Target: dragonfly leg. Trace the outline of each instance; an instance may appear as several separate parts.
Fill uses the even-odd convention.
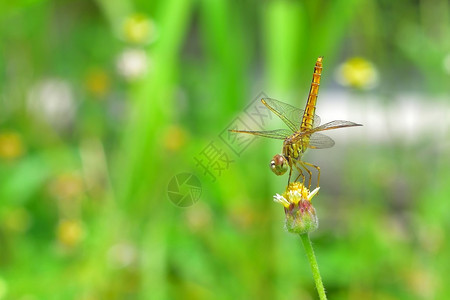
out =
[[[299,167],[294,161],[294,165],[297,170],[298,170],[299,174],[296,179],[297,182],[300,176],[302,177],[302,192],[301,192],[303,196],[303,190],[305,182],[305,177],[301,168],[302,167]]]
[[[304,164],[314,168],[318,171],[317,183],[317,187],[319,187],[320,183],[320,167],[316,165],[310,163],[304,162],[303,162]]]
[[[288,160],[289,166],[290,171],[289,169],[289,176],[288,178],[287,189],[289,186],[292,173],[292,164],[291,160]]]
[[[305,181],[305,177],[301,168],[295,163],[294,164],[295,168],[298,170],[299,174],[296,179],[295,181],[299,181],[298,180],[301,176],[302,180],[302,185],[304,185]]]
[[[296,183],[301,176],[302,178],[302,182],[303,184],[305,180],[305,176],[304,176],[302,171],[301,168],[300,168],[295,164],[296,169],[299,171],[299,175],[296,177],[295,181]]]
[[[308,185],[308,189],[312,188],[311,187],[312,176],[312,172],[307,168],[305,164],[308,164],[302,161],[299,161],[299,163],[303,168],[304,169],[306,170],[309,176]]]

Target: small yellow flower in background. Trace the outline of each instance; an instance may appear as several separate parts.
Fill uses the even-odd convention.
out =
[[[13,160],[21,156],[24,152],[24,147],[21,136],[14,132],[2,132],[0,135],[0,159]]]
[[[125,19],[123,26],[123,36],[125,41],[136,44],[147,44],[152,42],[156,39],[157,33],[156,27],[153,21],[144,14],[137,13],[132,15]]]
[[[10,210],[6,211],[2,217],[3,221],[3,227],[13,232],[20,233],[24,232],[30,227],[31,223],[31,217],[27,210],[21,207],[17,207]]]
[[[61,219],[65,219],[74,220],[79,218],[83,197],[85,194],[85,188],[84,183],[82,177],[76,171],[59,174],[48,184],[48,191],[51,196],[55,199],[59,214]]]
[[[203,202],[199,201],[195,206],[186,207],[184,211],[184,222],[187,229],[194,233],[199,233],[207,231],[213,228],[213,213],[208,205]]]
[[[318,228],[318,220],[315,209],[312,205],[311,200],[318,193],[319,189],[318,187],[311,192],[299,182],[291,182],[287,189],[282,195],[276,194],[274,197],[274,201],[283,205],[285,211],[286,221],[285,225],[287,230],[292,233],[301,234],[311,232]]]
[[[76,172],[69,172],[60,174],[51,181],[49,187],[49,191],[52,196],[56,198],[61,200],[72,199],[76,199],[83,195],[84,191],[84,184],[81,176]]]
[[[189,139],[189,135],[187,131],[182,127],[177,125],[170,125],[166,130],[164,134],[163,142],[164,148],[168,150],[173,152],[177,152],[181,150],[185,145]]]
[[[374,64],[367,60],[363,58],[359,57],[353,57],[342,64],[338,69],[336,73],[336,79],[341,85],[345,86],[349,86],[360,89],[370,89],[375,87],[378,83],[379,79],[378,72]]]
[[[86,89],[95,96],[99,98],[103,98],[107,93],[109,89],[110,85],[110,79],[106,71],[97,67],[89,69],[86,75],[85,82]]]
[[[59,222],[57,229],[57,237],[60,244],[68,248],[72,248],[76,246],[80,243],[84,236],[84,232],[83,227],[80,221],[76,220],[72,220],[64,219]]]

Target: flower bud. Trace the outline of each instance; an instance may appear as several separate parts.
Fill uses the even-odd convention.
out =
[[[289,184],[288,188],[282,195],[276,194],[273,201],[281,203],[284,207],[286,219],[285,224],[287,231],[298,234],[302,234],[311,232],[318,228],[318,220],[315,209],[310,200],[316,195],[320,188],[317,188],[311,192],[299,182],[294,182]]]

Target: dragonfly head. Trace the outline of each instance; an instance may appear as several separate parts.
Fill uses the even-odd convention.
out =
[[[277,175],[283,175],[288,169],[288,163],[285,157],[279,154],[276,154],[272,159],[270,163],[270,167],[272,171],[273,172]]]

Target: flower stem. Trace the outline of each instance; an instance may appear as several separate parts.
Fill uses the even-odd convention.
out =
[[[325,291],[320,274],[317,262],[310,239],[308,233],[303,233],[305,234],[300,234],[301,239],[307,255],[311,268],[316,287],[319,295],[320,300],[327,300],[326,296]]]

